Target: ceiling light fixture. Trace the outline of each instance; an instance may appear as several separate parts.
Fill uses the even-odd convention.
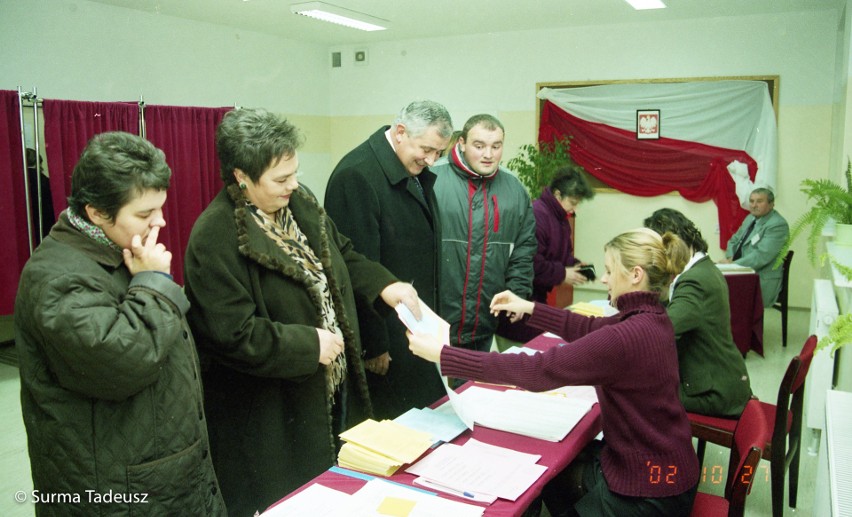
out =
[[[335,6],[318,1],[301,3],[290,5],[291,12],[324,21],[366,31],[378,31],[387,29],[391,25],[388,21],[370,16],[362,13]]]
[[[624,0],[637,10],[660,9],[666,7],[662,0]]]

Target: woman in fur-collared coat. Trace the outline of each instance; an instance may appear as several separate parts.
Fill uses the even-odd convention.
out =
[[[355,307],[356,297],[378,305],[404,303],[413,309],[418,303],[413,286],[399,282],[385,268],[355,252],[349,240],[341,235],[311,194],[297,182],[299,133],[293,125],[263,110],[241,109],[227,113],[217,131],[216,142],[225,187],[197,220],[190,237],[185,263],[186,292],[192,306],[188,315],[205,369],[203,377],[213,459],[226,505],[232,515],[250,515],[264,509],[334,464],[337,434],[370,414]]]

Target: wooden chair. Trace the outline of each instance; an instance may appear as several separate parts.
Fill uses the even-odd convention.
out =
[[[794,250],[789,250],[782,262],[782,281],[780,290],[776,301],[771,307],[781,312],[782,322],[782,346],[787,347],[788,297],[788,282],[791,262],[794,254]]]
[[[733,447],[731,452],[724,497],[698,492],[691,512],[691,517],[743,517],[746,497],[751,491],[752,481],[757,472],[757,468],[761,459],[768,432],[767,422],[760,403],[757,399],[751,399],[737,422],[733,435]]]
[[[767,435],[762,457],[770,461],[773,517],[783,516],[784,488],[784,478],[789,469],[789,507],[796,508],[800,457],[805,379],[811,363],[817,342],[817,337],[812,335],[806,341],[799,355],[792,358],[779,387],[776,405],[760,402],[771,435]],[[688,413],[692,428],[692,435],[698,438],[698,452],[699,460],[702,464],[707,441],[730,448],[738,419],[724,418]]]

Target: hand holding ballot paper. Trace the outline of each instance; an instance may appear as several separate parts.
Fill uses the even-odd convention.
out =
[[[395,306],[400,319],[412,335],[426,337],[425,341],[430,347],[424,347],[419,351],[429,354],[429,357],[423,355],[413,348],[413,343],[410,343],[410,349],[417,355],[432,362],[438,363],[440,356],[440,350],[444,345],[449,343],[449,335],[450,325],[431,310],[423,301],[418,299],[420,312],[422,316],[419,320],[405,304],[399,304]]]

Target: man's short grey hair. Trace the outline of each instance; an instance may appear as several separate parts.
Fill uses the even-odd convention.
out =
[[[769,188],[759,187],[752,190],[751,194],[765,194],[769,203],[774,203],[775,199],[774,192]]]
[[[423,101],[416,101],[411,103],[400,111],[394,122],[394,126],[401,124],[405,126],[407,132],[413,137],[417,137],[421,135],[430,127],[435,127],[442,138],[449,138],[453,132],[453,126],[450,115],[445,107],[437,102],[425,100]]]

